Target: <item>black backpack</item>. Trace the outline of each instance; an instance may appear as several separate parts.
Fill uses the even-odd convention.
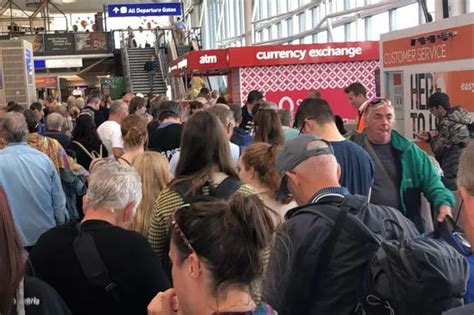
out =
[[[326,244],[323,244],[321,259],[317,266],[318,274],[324,273],[330,265],[335,246],[343,230],[351,230],[353,237],[366,240],[368,253],[366,266],[359,291],[358,302],[353,313],[363,315],[398,315],[439,314],[443,311],[462,305],[463,297],[466,291],[469,267],[464,257],[446,243],[423,236],[410,239],[403,239],[403,230],[399,223],[392,219],[382,220],[381,235],[375,234],[355,216],[349,213],[352,208],[361,211],[368,205],[360,202],[357,196],[348,195],[342,203],[326,203],[303,206],[298,213],[312,213],[324,217],[334,224],[333,228]],[[307,305],[301,309],[310,310],[312,297],[299,297],[299,304]],[[316,280],[308,282],[313,286],[317,279],[317,274],[305,273],[304,274]],[[315,292],[310,287],[305,292]],[[309,283],[301,279],[298,283]]]
[[[440,314],[444,311],[462,305],[466,290],[469,271],[468,263],[457,251],[446,243],[428,237],[422,236],[411,239],[403,239],[403,230],[397,222],[391,219],[384,219],[379,247],[369,262],[360,293],[357,314],[391,315],[404,314]],[[388,238],[386,230],[387,225],[399,230],[398,236],[395,240]]]
[[[188,194],[189,187],[190,183],[183,183],[177,184],[174,188],[183,199],[183,204],[190,204],[194,202],[205,201],[213,201],[225,199],[229,199],[240,188],[242,184],[239,179],[228,175],[217,187],[213,187],[210,183],[208,183],[202,187],[200,193],[194,194]],[[168,255],[170,247],[171,231],[169,231],[164,244],[162,265],[165,272],[168,276],[170,283],[172,283],[171,270],[171,262]],[[209,194],[205,194],[201,191],[203,187],[209,187]]]

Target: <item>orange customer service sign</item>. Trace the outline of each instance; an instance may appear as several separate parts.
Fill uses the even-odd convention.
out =
[[[474,58],[474,24],[450,28],[411,36],[399,39],[383,42],[383,67],[385,68],[402,66],[407,65],[419,64],[468,59]],[[439,35],[444,32],[456,32],[456,36],[450,37],[445,41],[439,38],[436,39],[435,43],[431,43],[427,38],[424,46],[417,41],[415,46],[411,46],[411,39],[415,38],[426,37],[433,35]]]

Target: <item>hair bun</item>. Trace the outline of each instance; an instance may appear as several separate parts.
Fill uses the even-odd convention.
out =
[[[230,208],[230,212],[237,220],[239,222],[243,237],[249,241],[253,241],[258,249],[263,250],[271,242],[273,233],[275,228],[272,219],[267,211],[263,202],[257,194],[249,195],[244,195],[239,193],[235,193],[229,202]]]

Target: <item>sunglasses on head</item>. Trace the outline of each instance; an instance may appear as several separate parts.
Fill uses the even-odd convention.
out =
[[[176,209],[172,214],[171,217],[171,224],[177,234],[178,234],[185,245],[191,253],[196,252],[191,244],[191,243],[185,235],[181,228],[179,226],[176,219],[176,213],[181,210],[190,207],[190,204],[184,204]]]
[[[391,105],[391,101],[389,99],[376,97],[369,101],[369,105],[376,105],[381,103],[385,103],[389,105]]]

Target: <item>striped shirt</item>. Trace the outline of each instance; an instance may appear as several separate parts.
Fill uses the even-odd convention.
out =
[[[148,235],[148,239],[151,246],[158,255],[160,259],[163,259],[163,253],[165,245],[165,241],[167,240],[169,232],[169,224],[170,218],[175,209],[184,204],[184,200],[179,193],[166,187],[160,194],[155,202]],[[236,192],[248,195],[256,193],[251,186],[243,185]],[[202,190],[206,193],[206,188]]]

